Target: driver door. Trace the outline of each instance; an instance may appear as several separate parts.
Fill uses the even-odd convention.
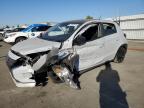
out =
[[[105,42],[104,44],[104,40],[101,36],[101,28],[100,24],[91,24],[87,26],[80,31],[81,32],[77,34],[80,36],[81,36],[85,35],[83,34],[89,31],[89,33],[87,33],[87,37],[91,37],[93,39],[88,40],[87,38],[85,42],[86,43],[80,44],[82,45],[77,45],[74,43],[73,43],[74,45],[73,46],[75,50],[79,56],[79,71],[87,69],[95,66],[103,62],[104,58],[104,56],[103,56],[105,52],[104,50],[105,46],[104,47]],[[97,34],[93,35],[94,33],[92,35],[92,32],[97,32]],[[95,29],[93,28],[94,29],[90,31],[91,28],[94,27],[95,25]]]

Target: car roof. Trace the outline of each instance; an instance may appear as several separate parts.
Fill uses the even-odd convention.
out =
[[[79,20],[74,20],[63,22],[66,23],[77,23],[82,24],[92,22],[100,22],[111,23],[115,23],[115,22],[108,20],[104,20],[92,19],[83,19]]]
[[[83,19],[81,20],[74,20],[66,21],[63,23],[80,23],[81,24],[86,22],[88,21]]]

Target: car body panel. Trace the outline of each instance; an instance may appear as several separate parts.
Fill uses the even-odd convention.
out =
[[[55,47],[58,48],[60,47],[61,43],[59,42],[55,42],[43,40],[39,38],[33,38],[35,39],[31,39],[23,41],[19,43],[18,43],[11,48],[11,49],[24,55],[34,53],[47,51]],[[33,44],[30,44],[31,43]]]

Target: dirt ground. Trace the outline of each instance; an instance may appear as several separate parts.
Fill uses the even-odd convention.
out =
[[[112,63],[110,67],[105,67],[105,65],[98,67],[80,76],[79,81],[80,79],[81,90],[76,90],[69,87],[62,83],[60,84],[54,84],[49,80],[47,85],[44,87],[24,88],[20,88],[16,87],[11,78],[7,67],[5,63],[5,57],[7,53],[11,46],[5,43],[0,42],[0,108],[144,108],[144,42],[129,41],[129,49],[124,62],[120,64]]]

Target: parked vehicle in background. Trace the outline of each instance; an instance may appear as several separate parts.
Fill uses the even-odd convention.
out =
[[[12,27],[8,28],[4,28],[5,33],[6,32],[9,32],[13,30],[15,28],[10,28]]]
[[[107,62],[112,61],[119,63],[123,62],[125,55],[127,51],[127,41],[124,34],[120,28],[116,23],[111,21],[97,20],[76,20],[60,23],[52,27],[40,37],[38,38],[26,40],[15,45],[11,48],[8,54],[7,60],[7,64],[10,70],[11,75],[17,87],[32,87],[38,84],[37,77],[39,74],[43,74],[43,77],[47,77],[47,72],[51,78],[55,81],[58,79],[60,79],[71,87],[78,88],[78,82],[75,78],[85,70],[92,68],[99,65]]]
[[[6,33],[8,36],[8,33],[17,32],[24,30],[26,28],[17,27],[19,28],[10,28],[0,29],[0,40],[3,40],[5,36]]]
[[[24,30],[26,28],[17,27],[19,28],[15,28],[11,30],[5,31],[5,33],[18,32]]]
[[[5,34],[4,41],[8,43],[17,43],[24,40],[31,38],[34,38],[38,36],[49,28],[52,27],[45,24],[33,24],[23,30],[18,32],[14,32],[8,33]]]

